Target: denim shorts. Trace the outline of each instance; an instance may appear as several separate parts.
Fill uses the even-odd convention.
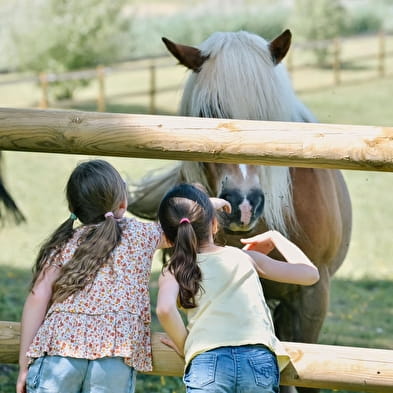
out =
[[[187,368],[183,379],[188,393],[200,393],[204,392],[215,393],[275,393],[279,392],[279,381],[280,375],[276,357],[270,350],[261,345],[244,345],[246,346],[228,347],[222,347],[205,352],[196,356],[191,362]]]
[[[44,356],[35,360],[29,368],[27,377],[26,386],[27,393],[125,393],[134,393],[135,387],[136,371],[124,363],[123,358],[117,357],[108,357],[92,360],[58,356]]]

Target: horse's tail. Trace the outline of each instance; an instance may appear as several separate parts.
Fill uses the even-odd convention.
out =
[[[0,151],[0,221],[2,221],[10,215],[14,221],[18,224],[26,220],[24,216],[9,193],[5,187],[2,177],[1,170],[1,163],[2,157]]]
[[[6,189],[0,176],[0,218],[1,222],[6,216],[6,213],[9,213],[14,221],[18,224],[26,220],[24,216],[17,206],[13,199],[9,193]]]
[[[138,182],[131,185],[130,198],[127,210],[136,216],[151,220],[157,219],[157,213],[160,202],[166,192],[180,181],[180,168],[181,164],[179,163],[168,171],[164,173],[162,170],[154,170],[150,172]]]

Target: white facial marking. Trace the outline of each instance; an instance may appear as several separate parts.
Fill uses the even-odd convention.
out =
[[[243,177],[243,179],[246,179],[248,174],[248,168],[246,164],[240,164],[239,167]]]
[[[240,220],[243,225],[249,225],[251,220],[252,214],[252,207],[248,200],[245,197],[243,201],[239,206],[239,208],[241,215]]]

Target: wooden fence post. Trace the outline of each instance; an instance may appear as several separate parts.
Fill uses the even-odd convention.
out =
[[[154,60],[151,63],[149,68],[150,72],[150,82],[149,99],[150,97],[149,104],[149,113],[151,114],[155,114],[156,112],[156,100],[155,102],[156,96],[156,90],[157,92],[156,85],[156,66]]]
[[[48,74],[43,72],[39,74],[39,80],[42,92],[41,97],[41,99],[39,104],[39,108],[46,109],[47,109],[49,105],[48,92]]]
[[[334,83],[335,85],[339,85],[341,83],[340,76],[340,39],[336,37],[333,41],[333,63]]]
[[[101,112],[105,112],[106,108],[105,95],[105,68],[101,66],[96,67],[98,83],[98,90],[97,107],[97,111]]]
[[[378,73],[379,77],[384,77],[385,75],[385,35],[383,31],[381,31],[378,36],[379,40],[379,44],[378,63]]]

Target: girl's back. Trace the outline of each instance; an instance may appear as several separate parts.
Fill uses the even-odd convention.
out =
[[[81,290],[60,303],[54,303],[50,308],[28,352],[28,356],[35,358],[48,354],[92,359],[108,356],[120,356],[126,358],[126,363],[142,371],[151,371],[151,352],[149,336],[150,310],[149,295],[149,280],[154,247],[144,247],[148,244],[157,245],[161,235],[156,224],[138,222],[134,219],[124,218],[119,223],[122,229],[121,240],[113,252],[113,259],[99,270],[93,280]],[[56,264],[63,267],[73,256],[80,240],[89,228],[85,226],[77,229],[62,251],[56,255]]]
[[[214,348],[226,346],[234,346],[263,343],[277,354],[281,369],[288,363],[288,357],[280,342],[275,338],[270,312],[265,301],[262,288],[250,257],[236,247],[222,247],[216,251],[197,254],[197,261],[202,273],[202,289],[196,298],[197,307],[186,310],[188,323],[187,328],[189,332],[185,344],[186,364],[199,353]]]

